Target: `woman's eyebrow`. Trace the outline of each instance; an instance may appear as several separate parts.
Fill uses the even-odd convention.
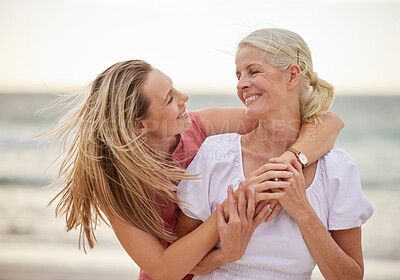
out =
[[[255,65],[259,66],[263,66],[261,64],[257,63],[252,63],[248,65],[247,65],[245,69],[246,69],[246,70]],[[239,70],[238,72],[237,70],[236,75],[240,74]]]

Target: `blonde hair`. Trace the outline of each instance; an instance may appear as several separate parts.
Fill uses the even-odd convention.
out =
[[[55,182],[61,181],[63,189],[53,198],[50,204],[59,198],[55,214],[66,214],[66,231],[80,227],[79,247],[85,249],[85,238],[90,248],[94,247],[96,240],[94,231],[100,219],[109,225],[101,213],[128,223],[156,237],[170,242],[176,239],[172,232],[165,229],[161,208],[161,204],[169,205],[172,209],[174,204],[180,202],[176,194],[176,182],[187,177],[183,175],[183,170],[174,166],[173,162],[147,145],[142,136],[137,130],[135,122],[136,118],[145,118],[151,100],[146,99],[142,91],[143,84],[152,68],[150,64],[140,60],[131,60],[114,64],[98,76],[93,82],[88,96],[83,96],[82,102],[63,117],[58,125],[46,134],[56,142],[61,142],[63,158]],[[69,145],[66,145],[68,137],[72,137]]]
[[[313,71],[313,66],[311,53],[307,44],[299,35],[294,32],[288,30],[276,28],[269,28],[257,30],[248,35],[239,42],[238,48],[245,46],[252,46],[262,50],[266,53],[272,55],[273,59],[270,63],[274,66],[283,70],[287,69],[291,64],[298,64],[302,71],[302,87],[300,93],[300,112],[302,121],[312,121],[316,122],[321,121],[321,116],[328,111],[333,101],[334,95],[334,89],[332,85],[317,76],[317,73]]]

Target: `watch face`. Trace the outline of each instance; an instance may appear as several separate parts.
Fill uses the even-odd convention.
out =
[[[301,153],[297,156],[299,156],[299,159],[303,165],[306,165],[308,162],[308,160],[306,156],[302,153]]]

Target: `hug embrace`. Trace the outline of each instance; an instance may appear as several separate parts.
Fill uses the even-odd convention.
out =
[[[242,39],[238,46],[236,56],[237,96],[244,103],[244,108],[214,108],[191,112],[186,111],[187,95],[174,88],[172,79],[143,60],[132,60],[116,63],[104,71],[94,80],[88,93],[79,97],[81,101],[47,134],[63,145],[64,151],[57,179],[62,185],[62,190],[51,202],[57,202],[56,213],[66,215],[67,230],[79,228],[80,246],[94,248],[96,240],[94,230],[99,221],[105,221],[114,231],[116,236],[128,254],[141,269],[139,279],[311,279],[312,271],[317,264],[325,279],[362,279],[364,271],[361,241],[361,225],[371,217],[373,209],[362,191],[358,169],[352,158],[344,151],[333,147],[337,136],[344,123],[335,113],[328,112],[334,97],[333,87],[314,73],[311,54],[306,42],[296,33],[284,29],[271,28],[256,30]]]

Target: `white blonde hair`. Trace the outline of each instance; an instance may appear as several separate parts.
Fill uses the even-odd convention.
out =
[[[267,61],[276,67],[284,70],[293,64],[297,64],[301,69],[302,87],[300,93],[300,112],[302,121],[312,121],[316,122],[321,121],[321,116],[328,111],[332,103],[334,96],[334,89],[332,85],[318,77],[316,72],[313,71],[313,66],[311,54],[308,46],[304,40],[296,33],[288,30],[276,28],[267,28],[254,31],[241,40],[238,45],[238,49],[245,46],[251,46],[260,49],[273,57],[273,61]]]

